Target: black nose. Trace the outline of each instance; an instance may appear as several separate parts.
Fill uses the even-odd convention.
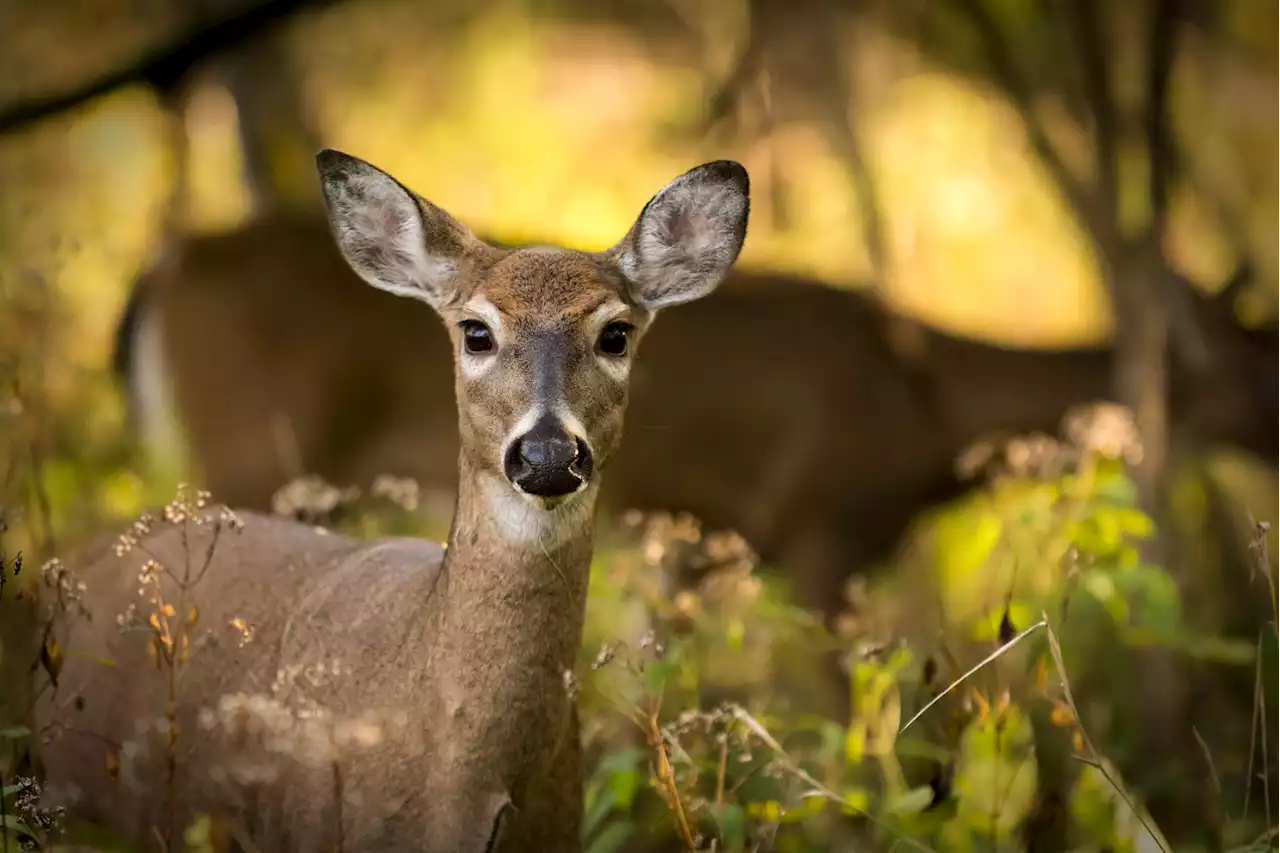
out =
[[[510,481],[526,493],[542,497],[559,497],[576,492],[591,475],[593,464],[590,449],[583,440],[570,434],[556,417],[545,413],[529,431],[512,442],[504,460],[504,470]]]

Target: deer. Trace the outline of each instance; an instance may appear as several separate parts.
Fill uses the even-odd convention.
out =
[[[1106,345],[1041,350],[998,346],[924,327],[920,357],[913,360],[887,338],[880,303],[853,289],[777,271],[744,269],[739,263],[715,292],[669,317],[646,338],[646,357],[633,374],[629,428],[600,496],[602,508],[689,512],[709,527],[734,529],[791,582],[797,601],[831,619],[842,607],[844,582],[890,558],[919,514],[972,488],[953,463],[967,446],[992,433],[1054,432],[1072,405],[1111,398],[1112,357]],[[328,242],[323,218],[296,213],[265,216],[225,232],[187,235],[166,261],[139,275],[117,328],[114,366],[129,399],[135,428],[152,447],[163,443],[163,412],[172,412],[208,488],[236,502],[266,510],[278,488],[301,474],[318,474],[331,483],[368,487],[380,473],[408,476],[448,499],[453,492],[458,435],[450,414],[453,383],[443,356],[448,345],[425,306],[351,284],[352,274]],[[1213,356],[1205,364],[1177,358],[1171,380],[1174,419],[1189,441],[1240,447],[1273,464],[1277,460],[1276,327],[1247,328],[1237,320],[1234,305],[1248,279],[1244,268],[1215,296],[1202,296],[1190,281],[1179,282]],[[708,349],[724,355],[713,365],[695,355]]]
[[[455,393],[457,491],[452,524],[445,546],[415,537],[359,540],[250,510],[230,516],[239,532],[218,537],[212,522],[131,530],[128,549],[148,556],[140,576],[121,570],[117,547],[99,540],[72,561],[90,619],[59,630],[69,654],[38,707],[50,787],[78,789],[78,812],[135,838],[154,837],[166,803],[176,808],[179,830],[196,814],[216,812],[247,828],[257,849],[472,853],[580,850],[583,773],[576,704],[566,680],[581,644],[598,493],[621,436],[636,355],[657,314],[712,293],[735,262],[745,240],[749,211],[749,173],[734,160],[712,161],[682,174],[649,200],[626,235],[610,249],[592,252],[545,246],[498,248],[376,166],[349,154],[325,148],[316,159],[332,242],[358,283],[432,309],[448,335]],[[343,765],[339,796],[329,770],[299,763],[250,795],[231,788],[211,702],[266,695],[288,665],[340,660],[347,677],[309,682],[309,697],[338,720],[378,711],[393,734]],[[129,740],[147,709],[166,706],[162,679],[154,678],[142,634],[117,629],[143,583],[169,582],[184,553],[208,554],[200,574],[201,624],[236,624],[254,636],[244,647],[223,647],[183,676],[174,710],[184,760],[176,785],[121,771],[109,749]],[[115,762],[118,781],[103,769]]]

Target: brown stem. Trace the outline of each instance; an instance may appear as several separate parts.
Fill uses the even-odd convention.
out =
[[[1162,239],[1168,212],[1168,188],[1171,178],[1173,159],[1168,130],[1168,97],[1178,29],[1181,17],[1179,0],[1155,0],[1152,5],[1146,111],[1144,122],[1147,140],[1149,168],[1149,189],[1151,208],[1150,233],[1157,242]]]
[[[665,745],[665,740],[659,722],[659,716],[662,700],[662,691],[653,699],[647,718],[649,740],[658,758],[658,778],[663,784],[670,799],[670,806],[676,818],[678,828],[683,842],[691,853],[696,853],[696,847],[674,776]]]
[[[332,763],[332,785],[335,813],[336,845],[336,853],[344,853],[344,841],[343,798],[344,784],[339,764],[336,758]]]

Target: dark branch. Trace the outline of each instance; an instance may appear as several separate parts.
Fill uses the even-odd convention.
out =
[[[762,23],[762,12],[763,0],[749,0],[748,9],[747,42],[729,74],[708,100],[708,108],[703,131],[709,132],[739,109],[746,89],[758,76],[764,48],[762,40],[766,37]]]
[[[1145,236],[1154,260],[1167,269],[1168,265],[1162,252],[1169,207],[1169,191],[1178,156],[1169,127],[1169,88],[1176,48],[1177,35],[1183,12],[1180,0],[1152,0],[1148,50],[1147,95],[1143,117],[1148,163],[1148,190],[1150,217]],[[1169,301],[1169,321],[1173,347],[1191,365],[1205,365],[1211,357],[1209,333],[1198,317],[1197,304],[1199,300],[1196,292],[1167,276],[1163,278],[1165,295]],[[1242,270],[1248,266],[1242,260]]]
[[[1151,208],[1150,232],[1152,239],[1159,241],[1163,234],[1168,212],[1169,185],[1172,179],[1173,149],[1169,139],[1168,116],[1169,87],[1176,46],[1177,31],[1181,15],[1180,0],[1153,0],[1150,33],[1148,78],[1146,112],[1144,120],[1149,160],[1149,192]]]
[[[855,125],[857,112],[856,93],[850,84],[842,58],[841,26],[844,22],[837,3],[827,2],[823,10],[828,16],[821,46],[814,46],[822,51],[824,64],[831,69],[830,118],[835,138],[834,143],[849,169],[859,207],[862,234],[879,294],[883,299],[889,276],[889,262],[881,203],[875,182]],[[855,9],[851,19],[855,20],[859,10]]]
[[[969,19],[981,40],[995,80],[1011,99],[1025,125],[1033,148],[1083,227],[1096,235],[1097,218],[1093,215],[1095,204],[1092,196],[1071,173],[1062,157],[1053,144],[1043,123],[1035,114],[1033,91],[1019,70],[1008,43],[997,23],[981,0],[951,0],[952,4]]]
[[[1118,215],[1119,197],[1118,161],[1119,123],[1117,107],[1112,93],[1110,69],[1106,55],[1107,49],[1106,36],[1098,0],[1067,0],[1066,4],[1073,13],[1074,19],[1072,28],[1084,76],[1085,95],[1093,126],[1099,212],[1112,227]]]
[[[107,73],[71,91],[22,101],[0,109],[0,133],[5,133],[70,109],[128,85],[147,84],[164,91],[175,85],[203,60],[243,43],[305,9],[324,7],[335,0],[264,0],[260,4],[238,14],[209,25],[197,26],[188,29],[174,41],[142,55],[128,66]]]

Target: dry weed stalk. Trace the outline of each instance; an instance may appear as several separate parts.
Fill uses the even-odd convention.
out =
[[[182,546],[182,565],[178,570],[163,564],[141,544],[155,524],[151,516],[143,514],[129,530],[120,535],[115,549],[118,557],[137,549],[147,556],[138,575],[139,596],[149,608],[144,617],[132,609],[117,617],[117,623],[124,630],[144,629],[150,634],[147,646],[148,656],[165,679],[166,701],[163,718],[165,722],[165,768],[168,822],[163,830],[152,827],[164,849],[168,849],[176,831],[178,752],[180,732],[177,716],[181,675],[188,665],[193,647],[192,638],[200,620],[200,611],[193,599],[194,592],[207,573],[224,530],[239,531],[243,525],[231,510],[224,507],[213,513],[207,512],[211,495],[206,491],[198,491],[192,496],[185,484],[179,484],[176,497],[162,509],[162,522],[178,528]],[[197,566],[193,562],[190,534],[191,524],[212,527],[212,537]],[[166,595],[161,578],[169,578],[176,588],[176,596]]]
[[[166,850],[176,836],[176,788],[181,730],[177,718],[181,678],[200,645],[195,638],[201,615],[193,595],[209,570],[222,533],[241,530],[241,521],[226,507],[211,509],[209,492],[191,492],[184,483],[179,485],[176,496],[164,507],[158,519],[146,512],[117,538],[114,549],[118,557],[137,551],[145,558],[137,574],[139,602],[116,615],[116,625],[121,632],[146,631],[148,656],[164,681],[165,706],[156,722],[138,721],[138,734],[143,735],[154,729],[165,736],[164,766],[168,821],[166,826],[150,828],[161,848]],[[50,688],[56,689],[67,650],[62,649],[54,633],[57,625],[89,617],[83,601],[88,587],[59,558],[52,558],[41,569],[43,587],[52,597],[42,630],[39,661],[46,677],[36,692],[37,697]],[[177,528],[182,545],[182,566],[174,567],[163,564],[145,546],[144,539],[162,524]],[[118,780],[125,760],[135,758],[136,744],[108,744],[106,772]],[[192,524],[212,529],[211,542],[202,554],[193,554],[189,536]],[[42,734],[57,730],[83,735],[87,733],[52,720],[43,727]],[[164,579],[171,583],[174,591],[165,591]]]

